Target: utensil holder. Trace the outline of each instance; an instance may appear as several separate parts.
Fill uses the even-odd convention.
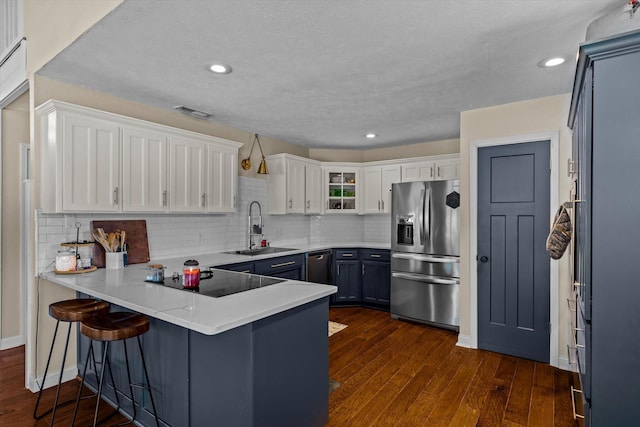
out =
[[[105,265],[106,269],[122,269],[124,266],[124,252],[105,252]]]

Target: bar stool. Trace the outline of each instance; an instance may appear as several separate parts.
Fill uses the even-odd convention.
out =
[[[71,299],[49,304],[49,315],[57,320],[43,379],[40,387],[33,414],[34,419],[40,419],[52,411],[52,416],[50,426],[54,424],[56,409],[61,406],[74,401],[73,399],[58,404],[59,397],[71,330],[72,325],[76,322],[85,320],[98,314],[107,313],[110,305],[106,302],[93,299]],[[37,413],[49,367],[55,343],[59,325],[61,321],[69,323],[60,372],[56,395],[53,407],[39,415]]]
[[[81,390],[83,385],[90,354],[93,354],[93,341],[104,342],[101,368],[93,425],[96,426],[104,379],[104,373],[108,366],[111,375],[111,367],[108,357],[109,344],[114,341],[122,341],[124,349],[128,383],[133,410],[133,416],[130,422],[135,422],[137,414],[133,391],[134,387],[146,389],[149,394],[157,427],[160,425],[152,392],[140,337],[149,330],[149,321],[147,317],[140,314],[128,312],[111,312],[83,320],[80,325],[80,332],[91,340],[82,377],[81,388],[77,396],[72,425],[75,425],[75,421],[79,404]],[[126,340],[133,337],[137,338],[146,384],[132,384]],[[115,392],[117,404],[114,414],[119,411],[120,405],[117,392]]]

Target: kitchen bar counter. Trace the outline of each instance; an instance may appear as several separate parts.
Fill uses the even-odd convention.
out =
[[[217,298],[205,296],[145,281],[147,270],[147,264],[139,264],[116,270],[99,269],[93,273],[62,275],[51,272],[45,273],[44,278],[54,283],[120,306],[206,335],[214,335],[247,324],[328,296],[336,292],[335,286],[288,280],[265,287]],[[167,260],[181,266],[184,261],[184,257],[179,260]],[[233,255],[220,257],[228,262]],[[214,265],[213,256],[210,263],[201,265]],[[171,270],[166,270],[169,276]]]
[[[288,280],[264,287],[216,298],[152,283],[146,283],[147,264],[139,264],[116,270],[100,269],[92,273],[63,275],[47,272],[44,277],[51,282],[73,289],[81,296],[88,295],[110,302],[113,310],[129,310],[149,315],[152,327],[142,338],[155,399],[162,425],[185,426],[215,425],[248,426],[293,425],[319,427],[328,422],[328,297],[337,291],[335,286]],[[211,266],[272,257],[267,255],[250,257],[224,254],[197,255],[203,269]],[[140,396],[136,399],[139,419],[142,425],[153,425],[148,397]],[[112,351],[110,355],[115,378],[124,378],[122,351]],[[82,373],[89,342],[86,337],[78,335],[78,370]],[[171,280],[171,265],[180,270],[186,257],[165,260],[153,260],[169,267],[166,280]],[[121,390],[120,399],[127,414],[133,413],[127,390]],[[87,386],[95,389],[97,385],[90,365],[86,376]],[[108,386],[104,397],[111,402],[115,399],[114,390]],[[140,366],[137,354],[129,355],[134,358],[132,366]],[[293,252],[283,252],[280,256],[307,251],[300,249]],[[117,389],[124,388],[117,379]]]

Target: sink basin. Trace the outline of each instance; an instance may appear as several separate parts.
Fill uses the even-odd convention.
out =
[[[260,247],[258,248],[241,250],[224,252],[222,252],[228,254],[247,255],[251,256],[255,255],[270,254],[282,252],[292,251],[297,250],[292,248],[268,247]]]

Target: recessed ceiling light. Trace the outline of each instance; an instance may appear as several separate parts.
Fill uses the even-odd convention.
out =
[[[373,133],[368,133],[364,136],[367,137],[365,138],[372,139],[377,137],[377,134]]]
[[[562,57],[554,57],[552,58],[547,58],[540,61],[539,61],[537,65],[542,68],[548,68],[557,66],[565,62],[565,59]]]
[[[231,72],[232,70],[231,66],[224,64],[215,63],[211,63],[207,65],[207,69],[212,72],[218,74],[227,74]]]

